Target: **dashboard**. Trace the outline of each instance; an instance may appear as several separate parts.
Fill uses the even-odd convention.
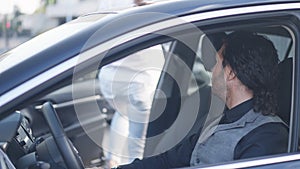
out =
[[[35,138],[32,131],[29,120],[19,112],[16,112],[11,115],[7,117],[0,121],[0,131],[1,135],[0,142],[0,169],[15,169],[13,168],[21,169],[36,169],[40,168],[47,169],[56,169],[65,168],[62,157],[60,155],[56,144],[51,136],[49,136],[46,138],[38,137],[40,138]],[[55,161],[51,160],[55,158]]]

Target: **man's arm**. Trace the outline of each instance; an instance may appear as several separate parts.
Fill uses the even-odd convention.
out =
[[[199,134],[193,134],[185,139],[180,143],[173,148],[166,152],[152,157],[145,158],[141,160],[137,159],[132,162],[131,164],[120,166],[121,169],[151,169],[155,168],[164,169],[179,167],[185,167],[190,165],[190,159],[194,148],[199,136]]]

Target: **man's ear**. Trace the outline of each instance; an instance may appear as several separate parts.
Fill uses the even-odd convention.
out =
[[[226,66],[224,72],[225,70],[226,80],[228,81],[232,80],[236,78],[236,74],[235,73],[230,66],[226,65],[228,66]]]

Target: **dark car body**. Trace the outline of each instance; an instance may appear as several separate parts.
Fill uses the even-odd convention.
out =
[[[114,111],[108,104],[102,95],[98,85],[97,72],[102,66],[123,58],[135,52],[158,44],[162,44],[166,59],[157,88],[164,92],[166,98],[163,99],[165,106],[163,111],[159,111],[160,98],[154,100],[151,114],[154,120],[149,123],[147,137],[161,136],[152,140],[147,140],[144,155],[149,156],[158,154],[171,148],[165,145],[171,140],[176,144],[188,135],[201,127],[201,116],[205,116],[210,107],[204,107],[210,103],[210,92],[204,94],[201,90],[194,89],[189,82],[191,75],[197,73],[194,68],[201,37],[206,34],[220,31],[229,32],[236,30],[251,30],[269,37],[275,44],[280,56],[280,62],[290,60],[288,73],[283,75],[278,83],[284,83],[280,90],[284,93],[280,96],[284,103],[281,116],[289,127],[289,145],[285,154],[281,154],[234,161],[223,164],[204,165],[199,168],[300,168],[300,155],[298,151],[298,145],[300,117],[300,82],[298,76],[300,72],[300,50],[299,46],[300,34],[300,1],[266,0],[241,1],[221,0],[202,1],[196,0],[175,0],[138,7],[119,12],[95,13],[82,16],[72,21],[40,35],[1,55],[0,60],[0,139],[0,145],[13,163],[18,169],[30,164],[24,164],[24,157],[32,153],[37,154],[45,151],[28,148],[53,136],[50,131],[48,122],[41,111],[43,103],[48,101],[52,102],[67,136],[78,150],[85,166],[102,166],[103,150],[102,143],[110,117]],[[186,100],[200,98],[201,102],[195,109],[195,113],[188,117],[182,116],[181,112],[191,112],[189,105],[184,107]],[[184,66],[177,63],[176,59],[171,58],[174,54],[184,62]],[[28,135],[20,136],[21,128],[30,131]],[[186,128],[181,126],[194,119]],[[203,82],[197,87],[203,89],[201,85],[211,86]],[[200,80],[206,81],[205,77],[200,74]],[[177,135],[179,128],[184,135]],[[31,143],[23,142],[29,138]],[[156,112],[161,112],[158,119]],[[20,112],[20,117],[14,112]],[[206,113],[201,114],[198,109]],[[197,82],[197,75],[194,75]]]

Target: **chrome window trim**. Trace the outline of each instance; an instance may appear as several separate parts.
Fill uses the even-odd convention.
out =
[[[76,56],[48,70],[25,82],[7,92],[0,97],[0,107],[8,103],[23,94],[47,81],[48,79],[53,78],[62,73],[73,68],[77,65],[91,58],[96,56],[98,54],[106,51],[113,47],[137,38],[141,36],[149,34],[149,33],[176,26],[189,22],[199,21],[209,19],[236,15],[243,14],[248,14],[260,12],[266,12],[282,10],[300,9],[300,3],[290,3],[286,4],[276,4],[256,6],[244,7],[227,9],[201,13],[182,17],[168,20],[157,23],[135,30],[103,43]]]
[[[274,164],[286,162],[300,160],[300,154],[295,154],[291,155],[286,155],[278,157],[267,158],[263,159],[253,160],[246,161],[233,163],[231,164],[218,165],[209,167],[200,167],[198,168],[205,169],[221,169],[219,168],[226,169],[233,169],[233,168],[237,169],[249,167],[256,167],[265,165],[270,164]]]
[[[236,15],[247,14],[263,12],[269,12],[274,11],[285,10],[300,9],[300,3],[298,2],[296,3],[277,4],[265,5],[255,6],[243,7],[239,7],[228,9],[214,11],[201,13],[189,16],[182,17],[185,19],[185,20],[191,22],[199,20],[199,21],[209,19],[221,17],[231,16]]]

